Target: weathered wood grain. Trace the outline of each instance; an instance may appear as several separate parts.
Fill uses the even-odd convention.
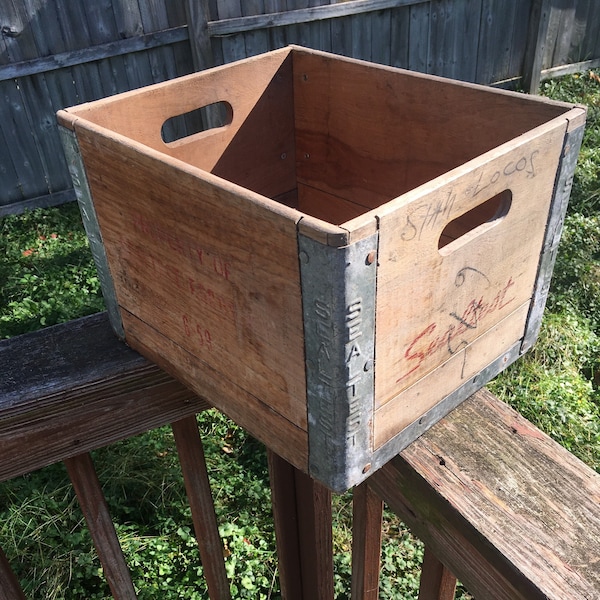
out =
[[[133,140],[270,197],[289,191],[295,187],[294,168],[293,125],[291,82],[288,74],[291,64],[286,59],[287,53],[275,53],[267,60],[251,60],[233,65],[228,69],[216,69],[106,99],[89,107],[85,105],[69,110],[69,114],[59,117],[65,125],[81,117]],[[168,119],[219,102],[230,104],[231,122],[226,126],[200,133],[166,144],[161,137],[162,126]]]
[[[213,21],[208,24],[210,35],[221,36],[248,31],[254,29],[259,29],[304,23],[319,20],[343,17],[391,8],[401,5],[414,5],[428,0],[355,0],[335,4],[303,8],[298,8],[281,12],[246,17],[222,16],[219,11],[219,21]]]
[[[428,184],[379,209],[380,241],[378,280],[378,365],[377,404],[382,405],[399,391],[467,346],[518,308],[529,302],[533,292],[557,169],[567,122],[563,120],[541,128],[538,132],[524,135],[490,153],[470,162],[450,175],[438,179],[440,187],[431,194],[426,191]],[[440,236],[449,222],[505,190],[510,190],[510,207],[504,217],[489,221],[440,249]],[[421,302],[397,303],[406,287],[423,296]],[[523,338],[526,316],[522,312],[521,332],[515,339]],[[527,240],[527,244],[514,244],[515,239]],[[497,346],[496,357],[504,351]],[[524,168],[518,171],[514,167],[517,163]],[[468,367],[479,370],[486,365]]]
[[[0,547],[0,600],[27,600],[17,578],[12,571],[9,562],[4,552]]]
[[[597,597],[600,590],[600,510],[600,476],[487,391],[482,389],[407,448],[369,480],[374,489],[476,597],[494,599],[587,599]]]
[[[421,570],[421,575],[418,600],[454,600],[457,581],[453,574],[435,557],[429,548],[425,547],[424,555]]]
[[[298,159],[297,174],[300,182],[373,208],[480,155],[561,113],[563,109],[549,105],[537,107],[514,95],[495,97],[484,89],[450,84],[440,79],[430,79],[391,70],[375,69],[366,65],[306,52],[294,57],[295,81],[296,142]],[[448,113],[455,106],[461,106],[461,110]],[[394,93],[401,88],[402,94]]]
[[[506,4],[495,0],[450,0],[432,3],[428,0],[376,0],[331,3],[327,0],[254,0],[250,1],[226,0],[204,2],[203,11],[213,10],[198,21],[196,9],[201,5],[185,0],[116,1],[87,3],[71,0],[12,0],[3,6],[0,42],[0,81],[15,86],[14,77],[19,79],[19,94],[9,90],[8,101],[0,107],[0,137],[9,141],[0,145],[4,185],[0,191],[0,214],[19,212],[30,206],[48,206],[68,199],[68,173],[59,154],[52,116],[53,110],[102,97],[108,94],[169,79],[198,69],[198,48],[202,46],[202,64],[220,64],[293,43],[425,72],[437,72],[465,79],[515,86],[524,72],[531,72],[531,60],[524,60],[526,44],[535,55],[535,48],[551,48],[551,61],[542,72],[544,78],[596,67],[600,50],[597,32],[598,3],[581,0],[552,5],[552,26],[543,37],[526,35],[532,9],[528,2]],[[577,63],[571,67],[557,64],[566,58]],[[183,119],[182,133],[191,125]],[[485,18],[478,19],[482,6]]]
[[[24,60],[0,66],[0,81],[58,70],[100,60],[152,49],[166,45],[188,40],[188,31],[184,26],[155,33],[150,33],[127,38],[117,41],[98,44],[89,48],[62,52],[46,56]]]
[[[268,457],[274,519],[282,596],[288,600],[331,599],[334,595],[332,517],[332,499],[331,492],[273,452],[269,450]]]
[[[0,444],[2,459],[0,466],[0,480],[4,480],[134,435],[206,409],[208,404],[116,339],[111,330],[106,315],[102,313],[26,335],[0,342],[0,363],[3,367],[0,376]]]
[[[511,69],[511,56],[516,44],[513,37],[514,25],[517,21],[516,14],[518,2],[507,5],[499,0],[486,0],[482,3],[481,14],[481,25],[478,37],[478,48],[474,49],[478,56],[474,81],[489,85],[494,79],[508,79],[514,73]]]
[[[65,460],[65,465],[92,538],[107,581],[114,599],[133,600],[137,598],[131,578],[110,514],[103,492],[94,467],[92,459],[88,452]]]
[[[396,395],[388,398],[384,396],[375,398],[376,409],[373,430],[375,447],[380,447],[410,424],[419,420],[422,415],[435,406],[444,398],[463,385],[472,382],[476,382],[480,372],[497,359],[501,359],[505,365],[509,362],[508,349],[516,342],[520,343],[523,335],[530,302],[526,302],[515,311],[469,343],[450,346],[453,351],[453,355],[441,357],[441,364],[428,372],[424,369],[420,377],[415,370],[407,379],[416,379],[415,383],[403,389]],[[402,387],[398,377],[387,385]],[[424,344],[424,348],[432,348],[429,341]],[[385,383],[381,381],[379,390],[385,387]],[[484,385],[488,381],[482,381],[479,385]],[[447,353],[447,343],[443,351]],[[428,358],[433,362],[433,356]]]
[[[151,360],[203,397],[210,398],[210,403],[227,415],[235,422],[251,432],[253,436],[297,468],[305,472],[308,472],[308,437],[306,429],[300,427],[283,417],[255,395],[234,384],[218,371],[201,362],[195,357],[133,316],[124,313],[124,322],[131,344]]]
[[[199,542],[199,549],[210,598],[216,600],[230,600],[231,596],[223,559],[223,545],[218,532],[218,527],[203,448],[195,415],[171,423],[175,440],[193,520],[196,538]]]
[[[306,410],[296,399],[305,397],[302,330],[296,238],[297,212],[278,205],[272,206],[234,188],[214,178],[208,180],[201,171],[180,169],[136,150],[131,152],[106,140],[100,153],[96,151],[98,141],[86,140],[84,135],[81,139],[90,175],[90,183],[107,250],[120,305],[143,321],[159,328],[179,345],[218,372],[232,375],[235,382],[259,398],[266,398],[284,416],[301,427],[306,421]],[[118,189],[128,189],[127,198],[114,192]],[[123,204],[117,208],[114,200],[120,197]],[[168,202],[174,196],[180,199],[179,203]]]
[[[532,0],[527,41],[524,54],[523,73],[523,84],[525,91],[534,94],[538,92],[540,80],[541,72],[544,65],[544,58],[550,14],[550,0]]]
[[[352,557],[352,573],[351,594],[352,600],[377,600],[379,596],[379,578],[381,559],[381,550],[383,515],[383,503],[366,482],[353,489]]]

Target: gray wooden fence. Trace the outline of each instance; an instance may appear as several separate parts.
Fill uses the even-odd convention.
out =
[[[74,198],[55,124],[56,110],[294,43],[372,61],[473,82],[537,90],[540,79],[600,66],[600,2],[593,0],[125,0],[0,0],[0,215],[66,202]]]

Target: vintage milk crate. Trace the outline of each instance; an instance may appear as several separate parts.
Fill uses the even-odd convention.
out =
[[[188,385],[283,457],[338,492],[358,483],[528,349],[538,332],[584,124],[585,108],[380,66],[297,47],[288,48],[62,111],[59,119],[70,166],[115,330],[128,344]],[[172,118],[218,103],[225,120],[217,126],[179,139],[163,141],[163,125]]]

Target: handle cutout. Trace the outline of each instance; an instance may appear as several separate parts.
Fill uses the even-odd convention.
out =
[[[448,223],[442,232],[438,242],[438,249],[442,255],[447,255],[471,240],[500,223],[509,212],[512,202],[512,191],[507,189],[498,194]]]
[[[161,139],[167,144],[173,143],[191,136],[204,132],[219,128],[230,124],[233,116],[233,110],[231,104],[225,101],[219,101],[167,119],[162,126],[161,131]]]

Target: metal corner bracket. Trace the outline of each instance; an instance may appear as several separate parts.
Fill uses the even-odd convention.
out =
[[[375,364],[375,314],[378,234],[376,233],[353,244],[342,247],[332,247],[299,234],[299,252],[305,341],[309,452],[309,473],[334,491],[343,492],[365,478],[369,471],[373,445],[372,434],[374,402]]]
[[[69,170],[71,176],[83,223],[89,242],[92,254],[96,267],[111,326],[116,335],[121,339],[125,337],[114,285],[110,272],[107,258],[99,227],[97,216],[94,208],[91,194],[76,134],[71,130],[59,125],[59,131]]]

